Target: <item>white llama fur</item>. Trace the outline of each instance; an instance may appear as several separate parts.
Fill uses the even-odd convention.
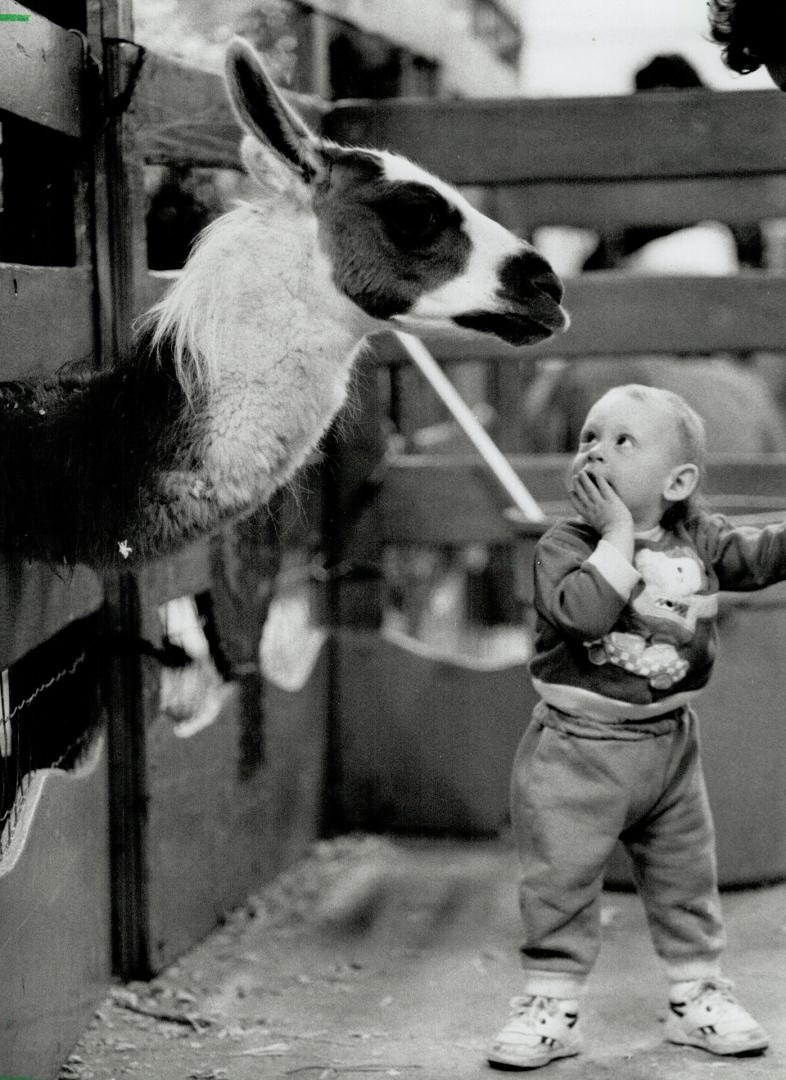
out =
[[[315,216],[299,201],[282,202],[277,192],[274,203],[244,204],[216,221],[202,235],[188,263],[188,269],[147,317],[155,324],[154,343],[159,345],[169,336],[179,379],[191,402],[202,391],[208,419],[204,449],[205,477],[225,510],[267,498],[300,467],[346,397],[355,346],[376,323],[334,288],[327,258],[318,247]],[[265,259],[265,252],[276,252],[276,259]]]
[[[142,320],[137,354],[122,365],[89,378],[0,385],[0,500],[9,510],[0,523],[0,548],[57,562],[120,566],[162,555],[262,506],[301,466],[345,402],[358,347],[369,332],[395,322],[449,326],[456,334],[493,333],[516,345],[542,340],[566,327],[561,288],[549,265],[530,246],[478,212],[456,190],[405,159],[387,152],[343,147],[314,135],[280,96],[248,43],[236,38],[227,53],[227,86],[245,135],[241,155],[259,186],[258,197],[220,218],[202,234],[178,280]]]
[[[277,99],[291,160],[270,148],[253,104],[241,95],[233,66],[242,60],[264,78],[257,57],[239,40],[229,52],[228,83],[240,119],[251,131],[243,139],[242,154],[247,168],[260,184],[259,200],[241,205],[205,229],[179,281],[145,319],[154,329],[153,346],[170,343],[179,380],[190,402],[201,392],[208,420],[203,449],[204,480],[225,512],[265,500],[295,473],[345,401],[357,343],[380,324],[349,299],[336,284],[336,271],[320,239],[309,185],[292,163],[299,161],[325,176],[324,151],[343,153],[348,149],[313,135],[299,117]],[[463,272],[425,293],[396,321],[441,322],[470,309],[498,308],[499,264],[522,251],[522,241],[474,209],[456,190],[405,158],[383,151],[361,151],[379,161],[386,182],[411,181],[434,190],[460,212],[472,251]]]

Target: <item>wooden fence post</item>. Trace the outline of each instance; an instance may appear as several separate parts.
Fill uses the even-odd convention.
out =
[[[370,353],[356,375],[357,382],[354,397],[344,415],[329,435],[326,445],[327,462],[324,471],[324,533],[327,558],[327,620],[335,626],[371,629],[377,629],[382,622],[383,601],[382,552],[374,507],[386,466],[385,413],[380,385],[386,371],[377,367]]]
[[[130,134],[121,107],[138,55],[133,40],[132,0],[88,0],[88,39],[102,66],[98,115],[101,128],[95,144],[95,205],[93,226],[97,355],[101,367],[110,367],[128,358],[133,344],[132,322],[140,276],[146,272],[142,169],[130,151]],[[124,649],[108,666],[106,687],[111,775],[110,807],[113,896],[113,943],[115,971],[125,976],[146,973],[148,949],[144,937],[145,884],[142,849],[144,837],[144,756],[141,745],[144,687],[140,657]],[[107,631],[115,640],[131,642],[140,636],[139,586],[133,574],[120,572],[105,579]]]
[[[345,415],[333,428],[326,442],[326,461],[322,473],[323,509],[323,539],[326,559],[324,605],[325,619],[332,629],[328,642],[328,691],[326,725],[325,793],[321,831],[330,836],[344,831],[345,793],[343,789],[341,735],[341,706],[342,632],[353,630],[376,632],[382,623],[384,605],[383,550],[379,537],[375,505],[385,468],[385,414],[381,384],[386,369],[376,367],[374,356],[369,353],[357,372],[354,398]]]

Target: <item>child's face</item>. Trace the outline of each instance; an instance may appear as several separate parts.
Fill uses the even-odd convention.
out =
[[[573,475],[584,469],[595,475],[603,476],[630,511],[636,528],[641,530],[653,527],[660,522],[674,471],[680,463],[680,446],[674,417],[667,404],[654,398],[641,399],[622,389],[612,389],[590,409],[581,432],[579,449],[572,466]]]

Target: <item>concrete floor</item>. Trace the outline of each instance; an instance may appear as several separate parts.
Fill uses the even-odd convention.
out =
[[[484,1060],[485,1045],[506,1016],[508,999],[519,991],[515,856],[506,842],[414,842],[368,837],[349,837],[325,843],[152,983],[118,987],[102,1007],[61,1075],[84,1080],[259,1080],[290,1077],[319,1080],[376,1075],[416,1080],[489,1080],[504,1074],[489,1069]],[[783,1080],[786,1073],[786,884],[724,894],[729,937],[726,973],[735,979],[739,995],[772,1035],[772,1046],[764,1056],[744,1059],[723,1058],[662,1042],[659,1019],[664,1013],[666,985],[651,948],[638,899],[629,893],[609,892],[603,898],[604,947],[584,1007],[586,1053],[548,1065],[543,1075],[569,1080],[695,1080],[719,1076],[728,1080]]]

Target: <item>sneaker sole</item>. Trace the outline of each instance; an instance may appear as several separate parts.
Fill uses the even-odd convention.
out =
[[[577,1056],[581,1050],[577,1048],[566,1048],[559,1051],[552,1052],[547,1055],[543,1055],[541,1059],[533,1059],[526,1063],[497,1055],[487,1055],[487,1062],[493,1068],[508,1071],[539,1068],[555,1060],[571,1056]]]
[[[667,1041],[673,1044],[691,1046],[701,1049],[718,1056],[731,1056],[738,1057],[759,1056],[769,1047],[769,1040],[765,1039],[748,1045],[741,1049],[714,1047],[707,1041],[697,1038],[693,1038],[687,1035],[667,1033],[666,1037]]]

